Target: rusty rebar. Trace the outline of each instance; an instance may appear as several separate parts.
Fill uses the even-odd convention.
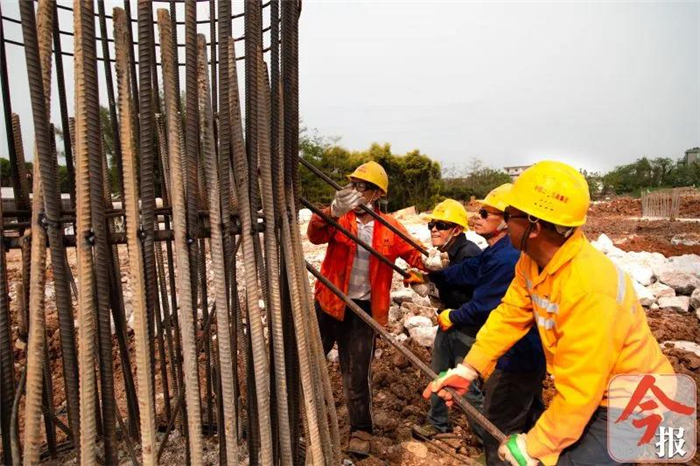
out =
[[[202,146],[206,164],[206,184],[209,195],[209,205],[212,234],[210,243],[212,259],[214,270],[225,271],[224,241],[222,231],[218,169],[214,147],[213,116],[210,97],[206,61],[206,48],[204,36],[200,35],[198,39],[199,45],[199,104],[200,126],[202,130]],[[225,274],[217,273],[214,278],[215,292],[215,300],[218,311],[217,326],[218,336],[217,341],[223,400],[224,419],[223,432],[220,436],[225,437],[227,460],[228,464],[234,465],[238,463],[238,445],[236,437],[237,425],[235,406],[232,402],[234,391],[234,379],[232,369],[232,358],[236,357],[232,352],[228,335],[230,326],[229,319],[229,309]],[[208,341],[206,332],[204,341]]]
[[[74,61],[76,116],[73,124],[74,128],[76,163],[76,211],[78,212],[76,226],[76,250],[78,266],[79,284],[78,300],[80,392],[80,419],[83,430],[80,436],[80,458],[82,466],[88,466],[96,463],[96,440],[98,424],[96,414],[99,410],[97,387],[95,375],[96,333],[96,313],[94,271],[91,235],[92,223],[89,178],[89,153],[90,149],[87,136],[87,99],[84,82],[84,65],[85,57],[83,43],[83,25],[84,17],[81,13],[80,6],[76,5],[78,14],[74,15],[75,45],[75,61]]]
[[[144,466],[156,465],[156,456],[154,381],[151,374],[153,368],[152,359],[152,339],[149,333],[149,320],[146,302],[146,288],[142,248],[140,237],[139,198],[137,178],[136,149],[136,133],[130,75],[129,58],[130,39],[125,12],[118,8],[114,8],[114,15],[117,67],[117,79],[119,92],[120,126],[124,173],[124,189],[123,196],[126,213],[126,222],[131,280],[134,291],[134,323],[136,350],[137,378],[138,380],[141,430],[142,459]]]
[[[175,235],[175,244],[178,272],[178,286],[180,293],[181,319],[180,323],[183,347],[183,364],[189,428],[189,440],[192,464],[198,466],[203,463],[202,454],[201,409],[199,395],[199,380],[197,370],[197,357],[195,341],[193,311],[194,307],[188,248],[187,227],[183,171],[180,163],[181,141],[181,122],[178,104],[176,80],[177,75],[174,58],[175,54],[170,16],[167,10],[158,9],[158,24],[160,30],[165,96],[166,115],[169,137],[171,184],[171,199],[173,206],[173,223]]]

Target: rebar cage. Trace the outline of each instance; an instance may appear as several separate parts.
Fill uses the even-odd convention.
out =
[[[298,21],[302,4],[296,0],[200,1],[24,1],[0,4],[0,76],[12,194],[3,200],[0,263],[0,426],[3,464],[35,464],[45,459],[77,457],[80,464],[118,464],[124,455],[135,465],[184,460],[167,446],[172,429],[181,433],[186,464],[239,464],[340,464],[337,418],[314,315],[297,222],[298,108]]]

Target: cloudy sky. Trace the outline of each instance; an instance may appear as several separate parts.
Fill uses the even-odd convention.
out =
[[[527,164],[545,157],[559,158],[589,169],[606,170],[644,155],[680,157],[686,149],[700,145],[700,2],[541,2],[326,2],[305,0],[301,23],[301,101],[304,124],[324,135],[338,135],[345,146],[359,150],[374,142],[390,142],[398,154],[416,148],[443,162],[456,165],[476,156],[492,166]]]
[[[300,28],[300,102],[303,125],[323,136],[339,137],[341,144],[351,149],[365,149],[373,142],[390,142],[395,153],[416,149],[448,165],[465,166],[475,157],[494,167],[532,163],[543,158],[556,158],[590,170],[607,170],[643,155],[679,158],[687,148],[700,146],[700,2],[504,2],[334,1],[304,0]],[[22,115],[27,156],[31,158],[31,117],[22,49],[8,44],[13,110]],[[16,1],[2,2],[3,15],[19,18]],[[20,26],[5,22],[6,37],[21,41]],[[5,126],[1,124],[0,156],[7,157]],[[69,13],[61,12],[62,29],[72,29]],[[54,81],[53,121],[60,122]],[[234,35],[242,34],[243,21],[234,21]],[[200,6],[199,18],[208,18],[207,6]],[[68,76],[72,76],[72,60],[64,60]],[[66,83],[72,112],[72,84]],[[108,11],[124,2],[107,2]],[[69,38],[65,38],[64,49],[73,50]],[[107,102],[103,84],[103,105]]]

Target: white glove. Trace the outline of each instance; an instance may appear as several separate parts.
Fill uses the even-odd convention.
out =
[[[427,270],[434,271],[440,271],[449,266],[449,257],[448,253],[439,251],[437,248],[431,248],[429,251],[429,256],[427,257],[423,256],[422,259],[425,266]]]
[[[362,199],[362,193],[359,192],[350,187],[347,187],[337,192],[331,206],[331,215],[336,218],[338,218],[342,216],[359,205]]]
[[[521,433],[511,435],[499,446],[498,455],[501,460],[509,462],[512,466],[535,466],[539,465],[539,461],[531,457],[527,452],[525,439],[527,434]]]

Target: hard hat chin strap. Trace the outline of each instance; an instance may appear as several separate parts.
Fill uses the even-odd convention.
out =
[[[526,253],[528,244],[529,236],[535,226],[539,221],[539,219],[528,214],[528,225],[521,239],[520,250]]]
[[[457,228],[453,227],[451,232],[449,236],[442,246],[439,246],[437,249],[442,252],[444,252],[448,250],[456,236],[455,232]]]

